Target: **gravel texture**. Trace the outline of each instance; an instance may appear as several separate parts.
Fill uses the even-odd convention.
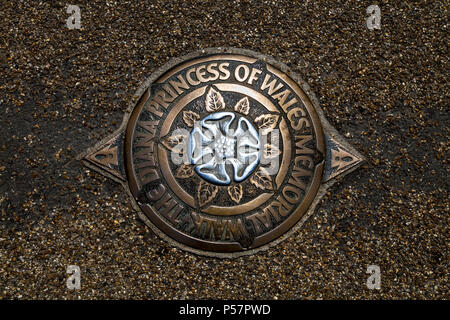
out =
[[[449,242],[448,153],[449,149],[448,38],[448,1],[244,1],[76,1],[81,8],[81,31],[66,28],[66,1],[2,1],[0,13],[0,100],[2,109],[0,123],[0,299],[92,299],[109,298],[156,299],[210,298],[227,299],[380,299],[449,299]],[[252,256],[229,260],[201,257],[170,247],[141,222],[121,186],[84,167],[74,157],[115,130],[140,83],[169,59],[203,48],[220,46],[245,48],[273,56],[299,74],[310,84],[331,124],[368,159],[368,163],[332,187],[313,215],[295,235],[276,247]],[[66,267],[73,264],[81,267],[81,291],[71,291],[66,288]],[[378,3],[382,13],[381,30],[368,31],[366,7]],[[381,290],[368,290],[366,268],[373,263],[381,267]]]

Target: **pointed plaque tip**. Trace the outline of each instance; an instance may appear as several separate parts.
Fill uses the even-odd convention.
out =
[[[326,168],[323,181],[325,182],[330,180],[338,176],[343,175],[349,173],[358,167],[365,160],[360,154],[350,146],[345,146],[337,140],[327,135],[326,137],[327,151],[326,164]]]
[[[122,181],[126,181],[124,174],[122,166],[122,162],[119,156],[119,151],[122,147],[122,143],[123,131],[102,144],[93,148],[94,151],[90,152],[82,158],[82,159],[90,164],[92,168],[101,173],[104,174],[105,172]]]
[[[341,171],[346,167],[355,164],[359,159],[355,156],[343,149],[338,147],[337,151],[333,149],[331,151],[331,167],[332,169],[336,169],[337,171]]]

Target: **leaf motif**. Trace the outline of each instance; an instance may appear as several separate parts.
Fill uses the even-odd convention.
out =
[[[194,126],[194,123],[200,119],[200,116],[196,113],[192,111],[184,111],[183,114],[183,119],[187,126],[192,127]]]
[[[202,206],[208,202],[209,202],[214,199],[218,192],[218,186],[205,182],[207,181],[201,180],[198,188],[198,192],[197,197],[198,197],[199,205]]]
[[[266,114],[260,116],[255,119],[255,123],[258,124],[259,129],[262,130],[262,134],[266,134],[273,130],[276,126],[278,121],[279,115]]]
[[[192,166],[187,164],[184,164],[177,168],[175,175],[178,179],[179,178],[183,179],[191,177],[194,175],[194,171]]]
[[[278,147],[275,146],[271,144],[265,144],[264,147],[263,151],[264,153],[264,158],[267,159],[272,159],[280,155],[281,153],[281,152]]]
[[[235,111],[242,114],[247,115],[248,115],[250,108],[249,99],[246,97],[237,102],[237,103],[234,108]]]
[[[227,191],[231,198],[235,203],[239,203],[242,198],[243,194],[243,190],[242,185],[238,184],[240,185],[235,185],[229,186]]]
[[[224,100],[221,94],[217,91],[211,87],[207,94],[205,103],[206,105],[206,110],[209,112],[214,112],[225,108],[225,105]]]
[[[183,153],[183,148],[185,136],[181,135],[173,135],[175,136],[170,136],[163,138],[161,142],[165,147],[171,151],[178,152],[181,156]]]
[[[257,187],[263,190],[267,189],[268,190],[273,190],[272,181],[272,179],[267,170],[262,167],[260,167],[252,176],[249,181]]]

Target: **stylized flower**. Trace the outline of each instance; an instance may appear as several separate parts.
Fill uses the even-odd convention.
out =
[[[187,179],[193,176],[195,171],[202,178],[197,188],[197,200],[200,207],[212,201],[222,190],[220,186],[226,186],[228,195],[232,201],[239,204],[244,195],[244,188],[238,183],[249,177],[249,182],[259,189],[270,191],[274,190],[272,178],[268,171],[263,167],[265,159],[275,159],[282,153],[278,147],[269,143],[262,144],[259,134],[253,125],[244,116],[248,116],[251,108],[249,98],[245,97],[239,100],[232,109],[227,107],[224,99],[220,92],[211,87],[205,97],[205,110],[211,114],[202,119],[195,111],[183,111],[183,119],[187,127],[193,127],[189,137],[174,134],[164,138],[161,142],[168,150],[182,154],[182,150],[187,150],[189,162],[182,165],[176,170],[176,177],[180,179]],[[257,117],[254,121],[263,137],[272,132],[278,124],[279,116],[275,114],[264,114]],[[230,112],[226,109],[234,111]]]
[[[191,132],[190,139],[189,152],[191,163],[196,165],[195,170],[197,174],[209,182],[220,185],[229,185],[232,181],[241,182],[251,174],[258,164],[260,159],[260,149],[261,145],[258,133],[251,123],[246,119],[231,112],[216,112],[202,119],[199,124]],[[230,164],[233,169],[232,179],[227,169],[227,164]]]

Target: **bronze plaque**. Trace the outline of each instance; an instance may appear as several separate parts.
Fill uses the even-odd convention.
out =
[[[183,249],[205,255],[221,257],[233,257],[256,252],[274,245],[294,232],[312,212],[319,199],[338,176],[353,170],[363,161],[363,157],[342,138],[325,120],[316,100],[306,84],[285,66],[268,57],[246,50],[217,48],[204,50],[170,62],[147,79],[137,92],[138,102],[129,109],[119,130],[81,156],[85,164],[122,183],[132,196],[134,205],[147,225],[168,242]]]

